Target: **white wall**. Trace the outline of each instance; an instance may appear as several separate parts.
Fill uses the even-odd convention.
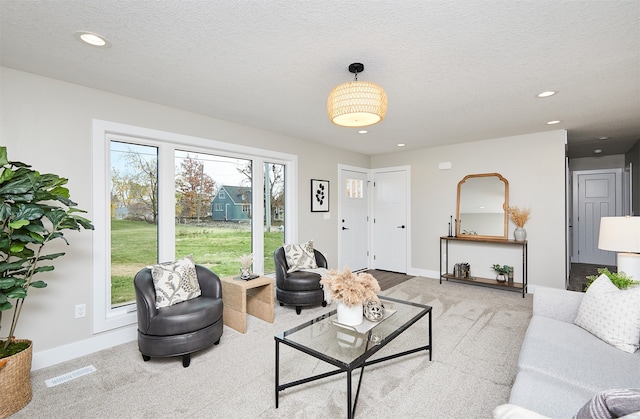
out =
[[[498,172],[509,181],[509,205],[531,207],[532,217],[525,226],[529,248],[528,272],[530,286],[542,285],[564,289],[565,279],[565,149],[566,130],[557,130],[548,132],[517,136],[373,156],[371,160],[372,168],[406,165],[411,165],[412,224],[411,263],[413,273],[438,277],[439,263],[439,237],[447,235],[450,216],[456,214],[457,185],[466,175]],[[476,276],[491,276],[490,266],[494,263],[513,264],[518,270],[518,255],[498,247],[487,248],[476,246],[470,248],[468,256],[460,256],[454,261],[471,263],[472,274]],[[451,170],[438,170],[439,162],[452,162]],[[514,225],[510,221],[508,238],[513,238]]]
[[[588,157],[569,159],[569,166],[571,171],[592,170],[606,169],[619,168],[623,168],[625,164],[625,157],[622,153],[618,155],[614,155],[594,157]]]
[[[337,186],[338,163],[368,168],[368,156],[255,129],[155,104],[137,100],[6,68],[0,66],[0,144],[7,146],[9,159],[26,162],[42,172],[52,172],[68,178],[72,198],[80,207],[89,211],[88,217],[92,219],[92,139],[92,119],[98,119],[283,152],[297,155],[299,172],[298,183],[298,240],[313,239],[331,262],[337,263],[337,187],[331,188],[331,220],[324,220],[324,213],[310,213],[310,178],[325,179]],[[131,330],[97,338],[92,335],[92,232],[72,232],[65,233],[71,244],[67,246],[57,243],[67,254],[56,261],[56,270],[41,277],[50,284],[45,290],[33,290],[27,300],[16,332],[18,336],[34,340],[34,368],[50,365],[73,351],[89,351],[96,345],[109,345],[136,335]],[[74,306],[86,302],[88,317],[74,319]],[[9,316],[4,314],[1,333],[7,332]]]

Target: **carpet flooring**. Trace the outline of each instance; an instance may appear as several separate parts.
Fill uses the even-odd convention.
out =
[[[274,390],[275,352],[274,335],[325,313],[335,306],[304,308],[299,317],[293,308],[276,305],[275,322],[271,324],[249,316],[247,334],[242,334],[225,326],[220,344],[193,354],[190,368],[183,368],[179,358],[142,360],[135,341],[31,373],[34,399],[12,418],[265,418],[338,418],[346,416],[346,375],[342,374],[280,392],[280,406],[276,410]],[[522,340],[531,315],[532,296],[463,284],[445,282],[441,284],[435,279],[413,277],[380,293],[395,298],[431,305],[433,309],[433,361],[423,352],[370,366],[365,371],[355,417],[365,418],[489,418],[495,406],[507,402],[516,371],[516,364]],[[281,345],[281,383],[328,371],[333,367],[291,348]],[[426,340],[428,323],[424,317],[375,355],[383,356],[415,347],[417,342]],[[45,386],[45,380],[87,366],[96,366],[96,372],[50,388]],[[360,373],[354,373],[353,381],[356,386]]]

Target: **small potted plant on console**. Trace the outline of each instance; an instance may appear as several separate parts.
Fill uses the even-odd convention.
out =
[[[510,266],[506,265],[493,264],[495,265],[492,265],[492,269],[497,272],[496,280],[500,283],[502,283],[506,282],[509,273],[514,269]]]

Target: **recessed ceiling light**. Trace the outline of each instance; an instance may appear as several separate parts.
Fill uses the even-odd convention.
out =
[[[601,140],[607,140],[610,138],[605,136],[604,136],[599,138]]]
[[[602,153],[602,149],[594,149],[594,153],[597,154],[598,154]]]
[[[366,134],[369,132],[366,130],[359,130],[358,133],[361,134]]]
[[[403,147],[407,145],[404,143],[398,143],[397,146],[399,147]]]
[[[74,34],[77,39],[83,42],[93,46],[106,48],[111,46],[111,43],[107,39],[100,35],[95,33],[83,31],[79,31]]]
[[[562,121],[558,120],[551,120],[553,121],[548,121],[547,124],[550,125],[558,124]]]
[[[558,93],[556,92],[558,91],[545,91],[536,95],[537,98],[544,98],[552,96]]]

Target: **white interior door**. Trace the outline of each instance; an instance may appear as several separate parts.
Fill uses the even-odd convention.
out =
[[[341,269],[348,267],[353,271],[368,269],[369,230],[368,223],[368,207],[369,203],[368,184],[368,174],[366,169],[358,170],[340,169],[339,205],[339,265]]]
[[[378,172],[374,173],[373,200],[373,267],[377,269],[406,273],[407,269],[407,239],[408,235],[407,174],[407,170],[396,170],[398,171]]]
[[[620,184],[621,172],[620,168],[610,170],[584,171],[574,172],[574,192],[576,200],[574,225],[578,224],[574,231],[574,244],[578,252],[574,251],[574,262],[604,265],[616,265],[616,252],[598,250],[598,244],[600,225],[600,218],[604,216],[616,216],[621,215],[621,200],[620,196],[621,188]]]

